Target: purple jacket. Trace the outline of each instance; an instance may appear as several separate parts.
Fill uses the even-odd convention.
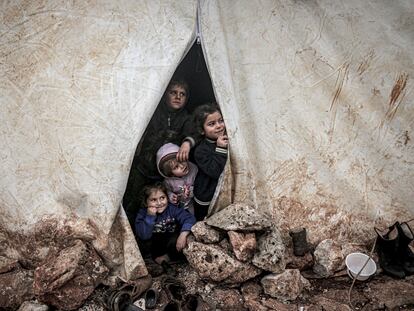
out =
[[[161,170],[159,166],[161,159],[171,154],[176,154],[180,148],[178,146],[170,143],[164,145],[158,150],[157,155],[157,168],[161,175],[165,178],[164,183],[168,191],[168,196],[170,203],[171,201],[172,194],[175,194],[179,196],[178,205],[183,207],[187,209],[193,205],[193,199],[194,195],[193,191],[194,187],[194,181],[198,171],[198,169],[196,165],[188,161],[189,166],[189,170],[188,174],[182,177],[169,177],[164,175]],[[189,192],[189,197],[184,197],[183,195],[186,190]]]

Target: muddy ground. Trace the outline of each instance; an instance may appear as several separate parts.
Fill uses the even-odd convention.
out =
[[[209,283],[199,279],[191,267],[185,264],[178,264],[174,266],[177,272],[176,279],[180,280],[186,288],[186,294],[194,294],[202,296],[205,305],[199,310],[221,310],[238,311],[248,310],[252,311],[271,310],[287,311],[300,310],[327,310],[360,310],[364,311],[377,310],[414,310],[414,275],[402,280],[397,280],[379,273],[367,282],[355,282],[351,294],[352,308],[349,304],[349,289],[353,283],[344,270],[335,277],[323,279],[311,277],[312,273],[304,272],[311,284],[311,288],[304,291],[299,298],[288,303],[281,302],[263,293],[260,284],[260,276],[239,287],[230,287]],[[98,287],[85,305],[77,310],[88,311],[107,310],[104,301],[108,288]],[[159,290],[160,294],[155,311],[162,310],[169,299],[166,292],[163,288],[163,280],[167,276],[164,274],[153,278],[153,288]],[[137,299],[136,304],[142,306],[144,299]]]

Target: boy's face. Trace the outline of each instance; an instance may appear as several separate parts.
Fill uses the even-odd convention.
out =
[[[183,177],[187,175],[189,171],[189,166],[187,161],[183,162],[174,161],[172,164],[171,173],[172,171],[173,176],[178,177]]]
[[[217,138],[224,135],[225,133],[225,126],[224,121],[221,114],[218,111],[208,115],[203,125],[203,130],[202,134],[206,136],[208,138],[212,140],[217,140]]]
[[[186,103],[187,99],[187,94],[186,90],[182,87],[178,85],[174,85],[170,87],[169,88],[167,92],[166,101],[167,106],[175,110],[178,110],[184,107]]]
[[[163,191],[157,190],[156,191],[152,191],[148,198],[147,199],[146,203],[148,208],[156,208],[156,213],[159,214],[163,213],[167,207],[168,203],[168,199],[166,195]]]

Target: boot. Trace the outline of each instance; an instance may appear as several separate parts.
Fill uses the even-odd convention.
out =
[[[399,236],[399,249],[398,247],[400,259],[402,262],[402,266],[406,274],[410,275],[414,274],[414,254],[409,245],[414,239],[414,234],[407,222],[402,223],[397,225]]]
[[[289,234],[292,238],[293,246],[293,251],[295,256],[304,256],[308,250],[308,246],[306,232],[306,228],[297,228],[290,230]]]
[[[405,273],[403,269],[397,252],[398,250],[398,244],[399,240],[398,231],[396,224],[392,225],[386,234],[382,233],[376,228],[374,228],[378,236],[376,244],[376,248],[379,258],[379,263],[385,274],[398,278],[405,278]]]

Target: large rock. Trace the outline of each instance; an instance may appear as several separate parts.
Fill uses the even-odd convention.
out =
[[[219,242],[222,238],[222,234],[220,234],[220,232],[209,226],[203,221],[201,221],[195,224],[191,229],[191,231],[198,242],[207,243],[205,244],[215,243]]]
[[[344,259],[342,251],[340,245],[333,240],[329,239],[321,241],[314,251],[314,255],[315,263],[313,267],[313,271],[317,274],[323,277],[328,277],[334,275],[335,272],[340,270],[344,268]]]
[[[261,273],[261,270],[249,264],[240,262],[229,255],[218,246],[204,244],[197,242],[189,242],[188,246],[184,249],[184,253],[189,263],[198,274],[202,278],[214,281],[215,282],[220,282],[229,284],[234,283],[241,283],[256,276]]]
[[[233,231],[229,231],[228,233],[231,245],[234,253],[237,259],[244,262],[251,260],[253,256],[256,249],[256,239],[254,233],[241,233]]]
[[[253,258],[252,263],[256,266],[264,270],[269,271],[275,273],[280,273],[284,270],[286,265],[285,258],[285,247],[282,240],[281,234],[277,228],[273,227],[271,231],[265,233],[265,234],[258,238],[257,245],[257,251]]]
[[[261,279],[261,283],[263,287],[265,293],[279,300],[284,301],[291,301],[296,299],[301,293],[304,288],[310,287],[309,281],[302,277],[299,270],[295,269],[289,269],[280,274],[271,274],[266,276]]]
[[[346,304],[333,299],[331,299],[321,296],[317,296],[312,299],[316,306],[321,307],[319,308],[323,310],[342,311],[352,311],[352,309]]]
[[[40,301],[64,310],[72,310],[80,307],[94,290],[96,286],[100,284],[107,275],[108,271],[101,259],[93,248],[87,245],[80,240],[75,240],[73,245],[62,250],[57,254],[50,254],[43,264],[36,268],[34,276],[34,290]]]
[[[245,311],[244,302],[243,298],[239,291],[235,289],[226,289],[214,288],[211,294],[212,299],[217,303],[216,307],[220,310],[225,311]]]
[[[50,308],[46,305],[33,301],[26,301],[19,307],[18,311],[48,311],[49,309]]]
[[[0,307],[9,308],[13,310],[17,309],[24,301],[32,299],[34,295],[32,287],[33,287],[33,271],[23,269],[19,266],[10,272],[0,274]]]
[[[272,225],[270,218],[251,206],[244,204],[236,203],[228,206],[224,209],[214,214],[207,219],[206,223],[211,226],[216,227],[228,231],[259,231],[268,228]]]

